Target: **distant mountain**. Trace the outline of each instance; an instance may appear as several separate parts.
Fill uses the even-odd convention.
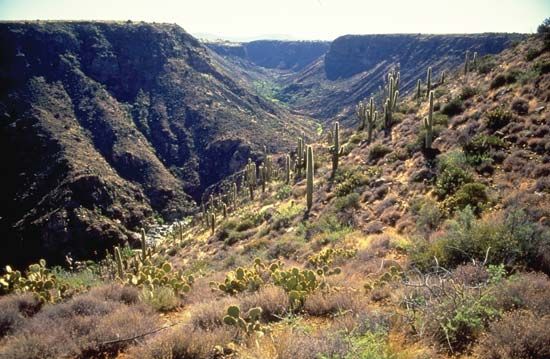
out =
[[[3,188],[0,195],[0,227],[3,244],[0,263],[26,262],[42,256],[59,263],[69,252],[77,258],[100,256],[112,245],[133,240],[133,232],[156,213],[166,219],[173,219],[191,211],[206,188],[241,168],[249,157],[260,159],[263,155],[263,145],[272,151],[288,148],[300,133],[310,134],[312,125],[284,109],[251,93],[232,78],[217,57],[179,26],[164,24],[85,22],[0,23],[0,149],[4,158],[1,164]]]

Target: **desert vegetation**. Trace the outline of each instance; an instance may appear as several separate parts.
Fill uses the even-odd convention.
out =
[[[550,96],[548,21],[534,35],[496,56],[487,57],[472,51],[464,53],[464,64],[438,73],[431,66],[419,75],[412,92],[401,91],[400,68],[395,64],[385,76],[385,86],[354,107],[358,126],[347,128],[338,121],[329,122],[314,140],[307,136],[298,136],[289,151],[277,153],[265,146],[257,156],[249,156],[240,170],[206,190],[194,212],[174,223],[161,239],[150,239],[144,229],[132,244],[113,246],[95,261],[75,261],[68,257],[66,266],[49,266],[45,260],[23,267],[6,267],[0,277],[0,358],[327,358],[352,359],[447,358],[550,358],[550,182],[550,132],[548,100]]]

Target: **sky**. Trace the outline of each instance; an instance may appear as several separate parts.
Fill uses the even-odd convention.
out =
[[[261,38],[277,38],[315,40],[330,40],[345,34],[410,33],[453,33],[508,32],[532,33],[545,18],[550,16],[550,0],[335,0],[122,0],[0,0],[0,20],[123,20],[176,23],[192,34],[199,37],[216,37],[233,40],[247,40]]]

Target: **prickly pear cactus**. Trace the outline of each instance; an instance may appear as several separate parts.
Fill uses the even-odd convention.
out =
[[[239,307],[235,305],[227,307],[227,314],[224,316],[223,321],[226,325],[234,326],[243,332],[247,335],[251,335],[255,334],[260,336],[268,332],[269,328],[261,325],[260,320],[262,312],[262,308],[260,307],[251,308],[244,317],[241,315],[241,311]]]
[[[248,291],[252,292],[256,291],[264,284],[264,280],[262,278],[262,274],[266,268],[260,259],[256,259],[253,265],[249,267],[239,267],[234,270],[227,273],[223,283],[215,282],[210,283],[211,288],[220,290],[228,294],[233,295],[241,292]]]

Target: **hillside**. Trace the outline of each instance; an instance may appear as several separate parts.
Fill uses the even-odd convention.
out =
[[[98,257],[115,244],[136,241],[133,231],[154,216],[170,221],[190,213],[207,188],[240,169],[249,157],[260,159],[265,145],[270,152],[287,148],[297,135],[310,134],[312,123],[254,95],[238,84],[204,46],[178,26],[165,24],[89,22],[0,23],[0,99],[2,166],[4,188],[1,195],[0,229],[5,246],[0,257],[0,263],[14,262],[13,253],[17,253],[17,262],[24,263],[42,256],[61,263],[69,252],[76,258]]]
[[[444,83],[434,76],[430,93],[424,83],[419,98],[413,94],[397,98],[390,123],[376,122],[371,142],[367,131],[334,127],[314,141],[306,141],[307,162],[303,168],[302,151],[280,152],[248,164],[245,177],[209,198],[202,212],[173,224],[170,234],[154,245],[144,240],[142,249],[118,248],[100,263],[74,263],[72,270],[51,272],[42,264],[29,269],[30,273],[42,273],[33,290],[51,303],[43,306],[27,294],[11,294],[0,298],[1,327],[0,356],[8,358],[33,357],[192,358],[385,358],[493,358],[548,358],[550,354],[550,307],[547,299],[550,294],[550,122],[550,28],[545,33],[528,38],[492,57],[449,70]],[[4,292],[24,292],[19,275],[11,271],[0,280]],[[430,63],[413,75],[423,79]]]

